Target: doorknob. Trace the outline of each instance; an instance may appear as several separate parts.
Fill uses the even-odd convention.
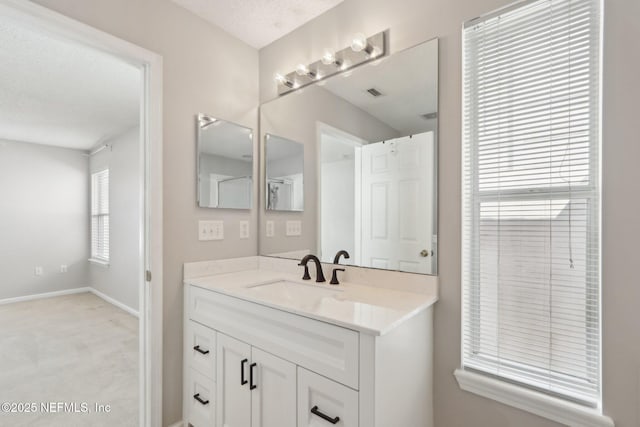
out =
[[[425,249],[424,249],[420,252],[420,256],[423,257],[428,257],[429,255],[429,251]]]

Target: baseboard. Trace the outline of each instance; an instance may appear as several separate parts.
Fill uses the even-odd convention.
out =
[[[184,423],[183,421],[179,421],[169,426],[170,427],[184,427]]]
[[[0,299],[0,305],[22,302],[55,297],[68,295],[89,292],[92,290],[88,287],[80,287],[82,288],[77,288],[58,291],[36,294],[17,297],[12,298]]]
[[[123,310],[136,317],[139,317],[139,312],[107,295],[95,289],[96,288],[88,287],[87,290],[100,298],[113,305]]]

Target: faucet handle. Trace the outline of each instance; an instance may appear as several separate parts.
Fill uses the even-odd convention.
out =
[[[343,268],[334,268],[332,273],[332,277],[330,283],[330,284],[334,285],[338,285],[339,283],[337,276],[337,271],[341,271],[343,272],[346,270]]]
[[[300,262],[302,263],[297,264],[300,266],[304,266],[304,273],[302,279],[305,280],[310,280],[311,278],[309,273],[308,266],[304,263]]]

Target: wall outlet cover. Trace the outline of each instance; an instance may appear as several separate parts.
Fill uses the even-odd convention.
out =
[[[274,237],[275,235],[275,226],[274,221],[270,220],[268,221],[266,221],[266,237]]]
[[[60,267],[60,271],[61,273],[65,273],[68,272],[68,266],[64,264],[63,263]]]
[[[248,239],[250,235],[250,232],[249,221],[245,220],[239,222],[239,235],[240,239]]]
[[[301,221],[297,220],[293,220],[289,221],[286,221],[286,236],[301,236],[302,230],[302,228]]]
[[[220,220],[199,220],[199,226],[198,237],[200,241],[223,240],[224,238],[224,221]]]

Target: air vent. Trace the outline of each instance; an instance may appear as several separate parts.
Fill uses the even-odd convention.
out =
[[[426,120],[435,119],[437,118],[437,113],[435,112],[431,113],[421,115],[422,118]]]
[[[380,91],[374,88],[371,88],[367,89],[367,92],[374,97],[378,97],[383,95]]]

